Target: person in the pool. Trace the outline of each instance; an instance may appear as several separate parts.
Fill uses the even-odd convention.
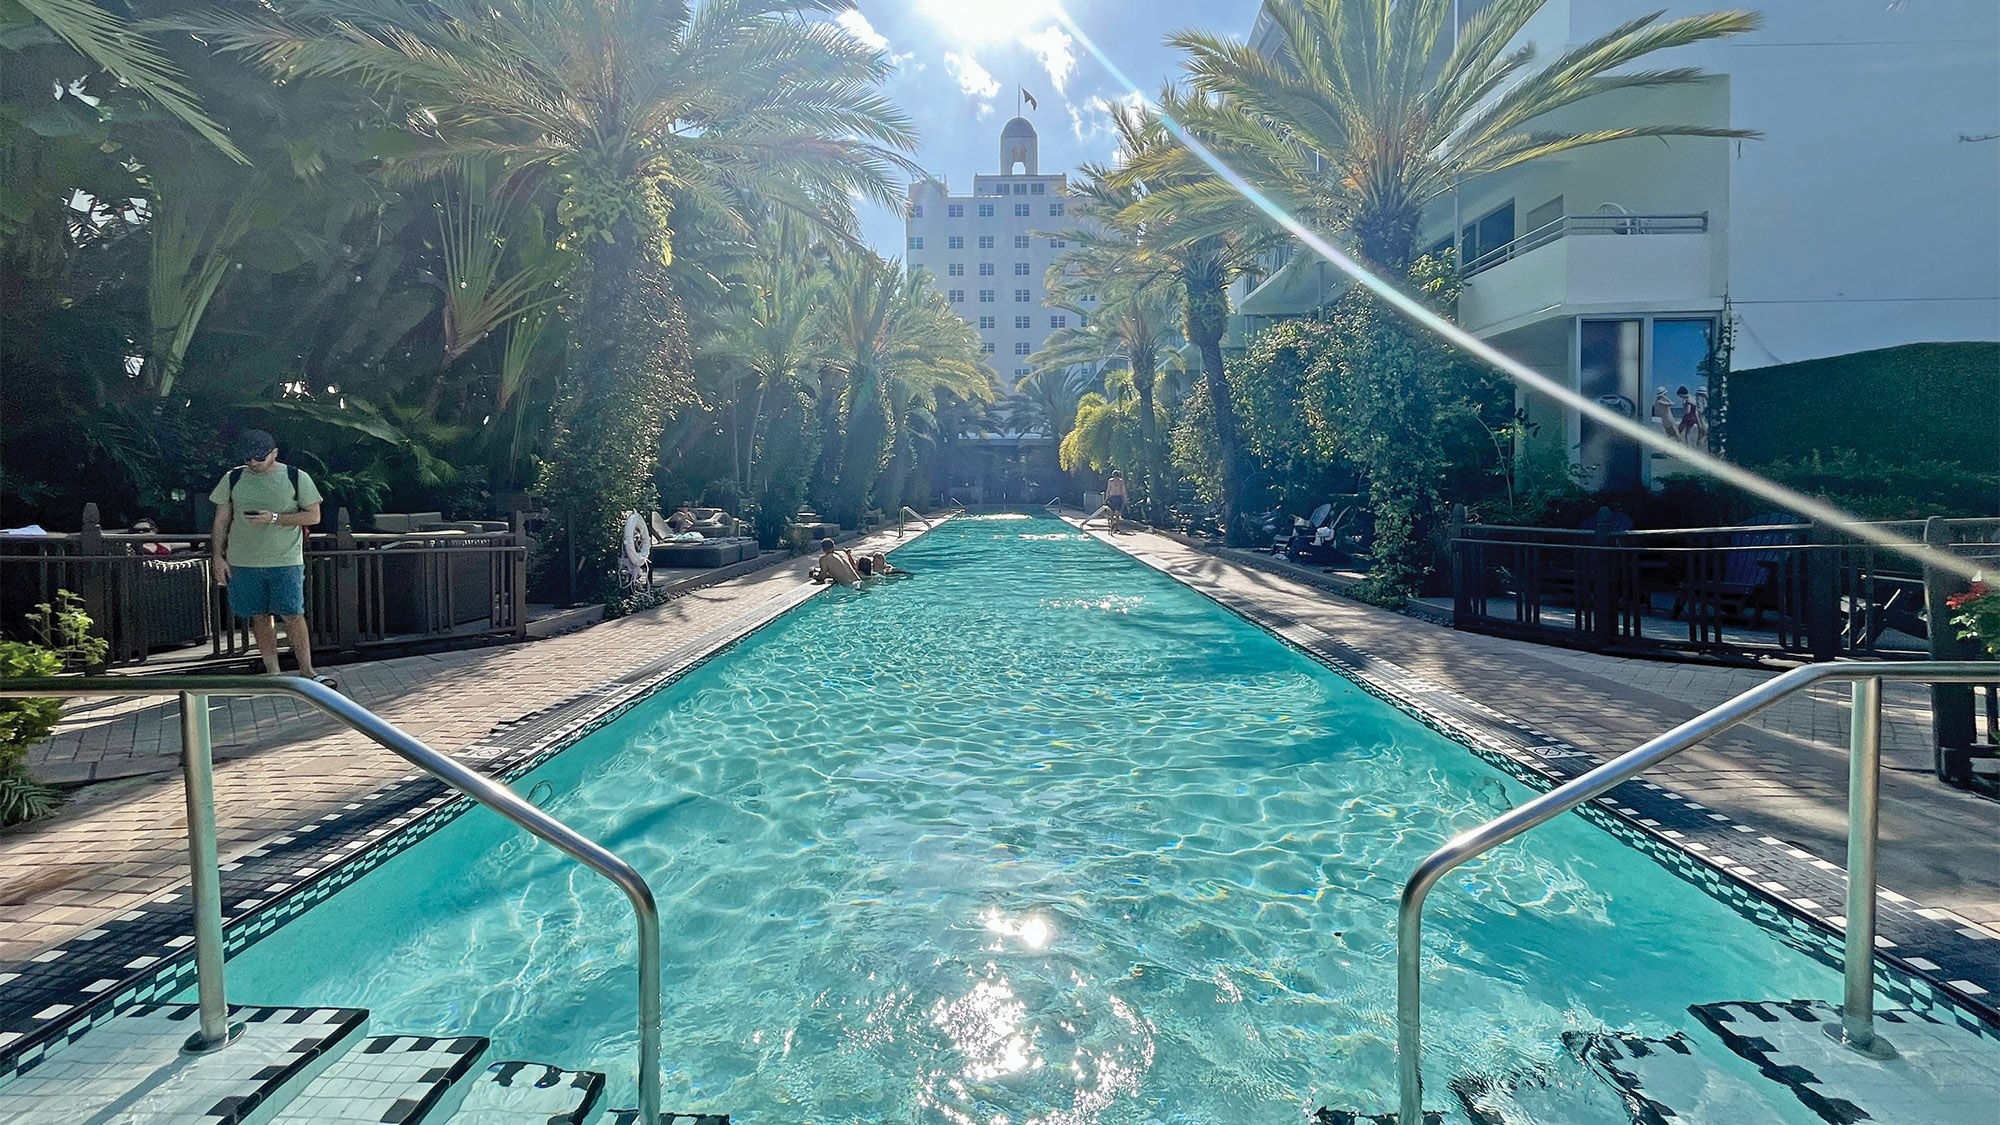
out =
[[[858,587],[861,583],[861,575],[851,555],[847,552],[839,550],[831,538],[822,539],[820,557],[811,574],[812,581],[836,583],[845,586]]]
[[[908,572],[893,566],[887,558],[886,553],[878,551],[868,555],[862,556],[856,559],[858,574],[864,579],[876,577],[905,577]]]

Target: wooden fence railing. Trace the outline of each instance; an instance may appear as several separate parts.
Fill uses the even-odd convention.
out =
[[[305,560],[306,612],[315,650],[339,652],[457,638],[525,637],[527,618],[527,545],[517,520],[513,531],[449,535],[356,533],[344,508],[335,515],[332,532],[308,535]],[[160,653],[205,645],[214,658],[254,653],[247,622],[230,613],[224,591],[212,581],[208,535],[140,534],[101,531],[91,504],[79,533],[0,537],[0,636],[25,636],[25,616],[38,603],[52,601],[59,589],[76,593],[93,620],[93,631],[109,643],[108,665],[136,664]],[[170,549],[168,554],[146,553],[154,543]]]

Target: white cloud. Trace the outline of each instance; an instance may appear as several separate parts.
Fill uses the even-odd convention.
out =
[[[1087,142],[1116,135],[1111,115],[1114,105],[1128,111],[1140,108],[1145,102],[1141,94],[1133,92],[1109,101],[1101,96],[1092,96],[1086,100],[1081,110],[1073,103],[1069,107],[1073,131],[1078,140]]]
[[[971,97],[990,98],[998,94],[1001,86],[996,79],[970,55],[963,56],[953,53],[948,53],[943,57],[946,68],[958,82],[963,92]]]
[[[841,12],[835,17],[835,21],[857,39],[878,51],[886,51],[889,46],[888,40],[876,31],[864,15],[856,9],[849,9]]]
[[[1076,70],[1077,63],[1073,48],[1073,38],[1055,25],[1051,25],[1041,32],[1021,37],[1020,42],[1041,60],[1058,94],[1063,96],[1069,78]]]

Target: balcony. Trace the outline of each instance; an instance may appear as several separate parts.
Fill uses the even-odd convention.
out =
[[[1707,308],[1720,300],[1722,281],[1713,263],[1708,214],[1593,214],[1564,216],[1466,262],[1458,319],[1473,332],[1504,331],[1553,312],[1656,311],[1668,307]]]

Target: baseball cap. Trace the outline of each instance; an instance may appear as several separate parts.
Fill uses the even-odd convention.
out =
[[[240,434],[238,438],[238,446],[244,462],[261,460],[277,447],[275,441],[270,433],[257,429],[251,429]]]

